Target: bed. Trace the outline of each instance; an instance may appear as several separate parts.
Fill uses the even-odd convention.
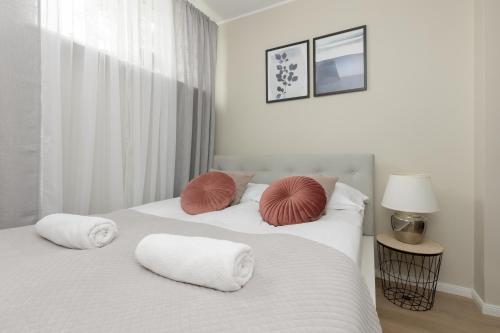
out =
[[[317,174],[334,175],[339,177],[339,181],[343,182],[359,190],[370,198],[365,206],[362,224],[362,235],[360,240],[358,261],[362,274],[369,289],[373,303],[376,303],[375,290],[374,244],[375,227],[373,202],[374,194],[374,154],[324,154],[316,155],[308,154],[302,155],[292,154],[287,155],[241,156],[234,155],[230,156],[225,155],[216,156],[214,162],[214,168],[222,170],[240,170],[257,172],[251,182],[262,183],[270,183],[275,180],[288,175],[307,174]]]
[[[39,237],[32,226],[4,230],[0,231],[0,257],[2,264],[0,279],[0,331],[11,332],[230,332],[381,332],[380,327],[368,287],[373,281],[373,239],[373,214],[371,201],[365,208],[361,223],[358,227],[358,245],[354,238],[343,243],[339,240],[323,238],[316,233],[306,236],[299,231],[271,233],[263,230],[248,230],[248,223],[254,223],[256,203],[248,203],[229,208],[203,221],[190,220],[180,212],[165,207],[178,205],[174,200],[152,204],[103,215],[117,222],[120,237],[104,248],[85,251],[71,250],[57,246]],[[162,232],[233,240],[248,244],[254,249],[257,264],[254,276],[240,292],[228,293],[169,280],[151,273],[136,263],[133,255],[136,244],[147,234]],[[296,156],[256,156],[252,157],[216,156],[213,168],[224,170],[251,170],[256,172],[253,182],[267,183],[286,175],[304,173],[320,173],[340,176],[341,181],[359,189],[372,199],[373,195],[373,155],[344,155]],[[244,212],[250,220],[231,227],[215,224],[225,215],[224,221],[237,220]],[[356,219],[355,213],[347,212],[343,219]],[[327,223],[329,216],[316,224]]]
[[[259,212],[259,203],[255,201],[244,201],[239,204],[227,208],[223,210],[196,215],[190,215],[184,212],[180,205],[180,198],[175,198],[131,208],[134,210],[145,214],[211,225],[239,232],[254,234],[274,234],[279,233],[293,235],[305,238],[339,250],[357,263],[361,263],[362,245],[362,228],[363,212],[358,210],[354,207],[350,210],[332,210],[313,223],[298,224],[275,227],[263,221]]]

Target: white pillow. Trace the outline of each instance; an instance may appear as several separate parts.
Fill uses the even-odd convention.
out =
[[[352,209],[352,208],[364,210],[365,205],[368,201],[368,197],[364,194],[358,190],[346,184],[340,182],[336,182],[335,189],[327,205],[327,209]]]
[[[249,183],[246,188],[245,192],[241,198],[240,203],[249,202],[260,202],[261,197],[263,193],[269,186],[268,184],[261,184]]]

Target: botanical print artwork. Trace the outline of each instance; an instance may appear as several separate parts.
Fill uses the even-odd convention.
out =
[[[313,47],[314,49],[314,96],[320,96],[355,91],[366,90],[366,26],[359,27],[315,38]]]
[[[304,41],[272,49],[266,51],[267,75],[267,102],[269,103],[309,97],[308,49],[309,41]]]
[[[289,63],[288,55],[284,51],[282,54],[276,53],[275,57],[279,64],[276,65],[276,69],[277,73],[276,75],[277,81],[283,85],[281,86],[277,86],[276,97],[278,99],[287,97],[287,86],[292,86],[295,81],[296,83],[299,77],[295,73],[299,65],[293,63]]]

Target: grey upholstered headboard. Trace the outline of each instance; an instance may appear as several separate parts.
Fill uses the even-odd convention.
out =
[[[328,154],[326,155],[273,155],[251,156],[239,156],[221,155],[215,156],[213,168],[221,170],[246,171],[252,171],[256,173],[252,181],[253,183],[270,183],[275,180],[288,175],[307,174],[319,174],[335,176],[339,177],[340,181],[356,188],[365,194],[370,198],[365,210],[363,233],[366,235],[374,235],[374,217],[373,204],[374,182],[373,178],[374,172],[374,158],[373,154]]]

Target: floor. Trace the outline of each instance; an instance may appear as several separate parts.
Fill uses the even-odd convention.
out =
[[[435,332],[444,333],[458,333],[462,332],[473,333],[500,333],[500,318],[482,315],[477,307],[471,299],[444,293],[437,292],[434,306],[431,310],[424,312],[416,312],[403,309],[386,300],[382,291],[380,282],[377,278],[376,295],[377,293],[377,309],[384,333],[417,333]]]

